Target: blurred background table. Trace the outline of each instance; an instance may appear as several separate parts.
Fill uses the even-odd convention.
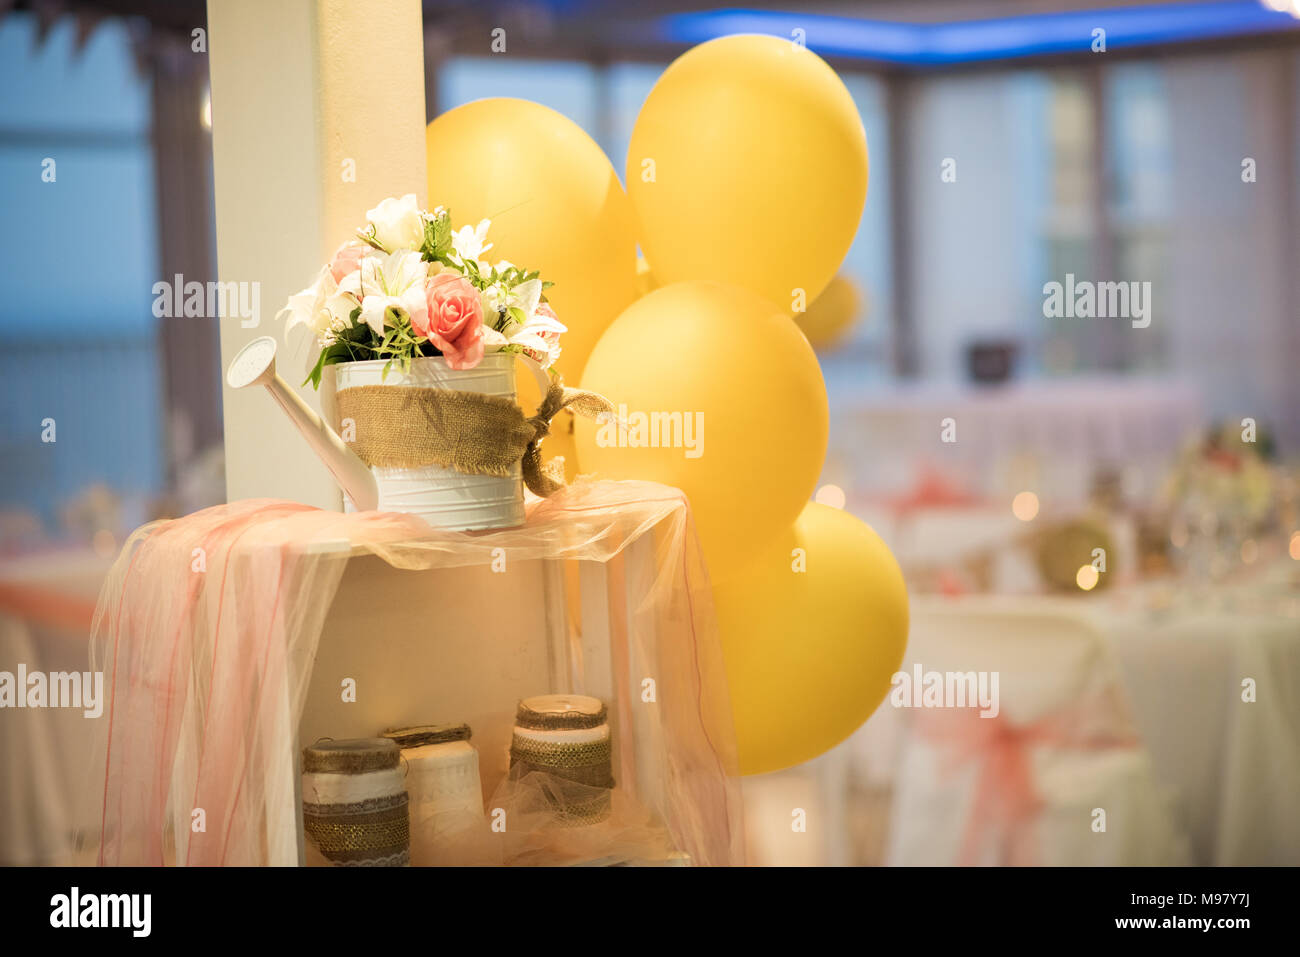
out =
[[[1300,591],[1295,562],[1278,561],[1248,581],[1183,592],[1172,581],[1074,596],[923,595],[912,598],[913,619],[941,610],[947,614],[1035,611],[1087,621],[1103,636],[1118,665],[1141,740],[1150,753],[1158,782],[1168,793],[1191,843],[1194,863],[1206,865],[1294,865],[1300,862],[1300,817],[1295,812],[1295,795],[1300,794]],[[901,758],[903,714],[886,703],[841,750],[837,760],[847,771],[879,788],[890,786]],[[1254,700],[1243,700],[1245,679],[1254,681]],[[910,648],[902,670],[916,663]],[[919,661],[927,669],[939,663]]]
[[[72,863],[76,817],[72,802],[82,793],[90,755],[90,720],[77,708],[7,709],[0,725],[0,751],[5,757],[7,772],[0,779],[0,865],[55,865]],[[98,592],[112,560],[89,548],[60,549],[0,562],[0,670],[15,673],[20,663],[30,672],[83,671],[88,670],[88,640]]]
[[[1300,815],[1295,812],[1300,791],[1300,564],[1283,558],[1246,581],[1195,588],[1161,583],[1057,602],[1078,602],[1107,638],[1120,663],[1137,723],[1162,782],[1174,790],[1185,818],[1197,863],[1220,865],[1295,865],[1300,862]]]

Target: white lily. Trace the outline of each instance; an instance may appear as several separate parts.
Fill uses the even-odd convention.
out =
[[[508,289],[499,282],[482,291],[485,316],[494,317],[503,313],[499,330],[494,330],[501,338],[486,335],[494,320],[485,321],[485,351],[496,351],[508,345],[517,346],[545,368],[549,368],[560,356],[559,337],[568,328],[552,316],[539,312],[543,287],[540,279],[532,279]],[[510,313],[509,309],[517,309],[524,317],[522,322]]]
[[[451,240],[454,251],[463,263],[472,260],[478,261],[483,253],[492,248],[492,244],[485,242],[490,224],[490,220],[483,218],[476,227],[465,226],[451,233]],[[480,263],[481,269],[484,264]]]
[[[511,343],[504,334],[486,324],[482,328],[482,338],[485,353],[491,353],[498,352]]]
[[[338,287],[331,274],[328,265],[321,270],[313,284],[290,296],[286,305],[276,316],[277,320],[288,313],[284,331],[287,342],[289,332],[298,325],[305,325],[319,338],[323,338],[329,329],[332,319],[325,302],[338,292]]]
[[[424,283],[427,277],[427,265],[417,252],[405,250],[363,260],[361,269],[345,277],[338,289],[356,298],[361,304],[361,318],[378,336],[382,336],[388,309],[394,308],[404,312],[410,318],[423,317],[427,311]]]
[[[359,304],[355,297],[348,293],[339,291],[325,300],[324,308],[329,317],[329,329],[320,337],[323,346],[333,342],[339,333],[353,327],[352,314]]]
[[[559,337],[556,332],[544,335],[540,332],[524,327],[509,337],[509,345],[519,346],[522,352],[537,361],[542,368],[546,369],[553,365],[561,353],[558,341]]]
[[[524,334],[517,333],[509,337],[501,332],[484,325],[482,332],[485,353],[496,353],[509,346],[519,347],[520,351],[537,361],[543,369],[550,368],[558,358],[561,351],[555,339],[549,341],[534,333]]]
[[[523,324],[507,312],[503,330],[509,336],[521,326],[526,324],[532,320],[539,304],[543,286],[539,279],[533,279],[508,289],[502,283],[496,283],[483,291],[485,306],[489,306],[491,314],[517,307],[524,316]]]
[[[535,312],[519,330],[517,334],[538,334],[553,333],[557,335],[568,331],[567,327],[554,318],[538,312]]]

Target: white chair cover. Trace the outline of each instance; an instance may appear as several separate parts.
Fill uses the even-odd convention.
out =
[[[898,865],[1005,864],[1088,865],[1177,865],[1189,862],[1188,841],[1153,776],[1148,755],[1139,743],[1113,660],[1101,636],[1077,618],[1008,609],[981,611],[922,610],[913,617],[905,672],[920,664],[925,672],[998,672],[1000,712],[996,718],[981,718],[969,709],[908,709],[885,861]],[[1098,829],[1098,809],[1105,812],[1105,831]],[[1015,769],[1024,768],[1023,788]]]

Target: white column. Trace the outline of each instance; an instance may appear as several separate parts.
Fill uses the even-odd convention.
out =
[[[258,283],[259,322],[246,329],[236,317],[221,320],[222,369],[246,342],[260,335],[282,336],[274,317],[289,295],[306,286],[335,248],[363,221],[365,211],[386,196],[415,192],[424,204],[426,188],[423,46],[420,0],[390,0],[372,5],[335,0],[210,0],[208,6],[218,270],[221,282]],[[341,494],[324,468],[262,388],[234,391],[224,388],[224,419],[228,499],[269,496],[339,509]],[[277,367],[293,385],[302,381],[310,361],[305,343],[299,341],[292,350],[282,345]],[[307,387],[302,393],[319,409],[316,395]]]

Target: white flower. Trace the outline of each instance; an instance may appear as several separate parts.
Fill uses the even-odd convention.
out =
[[[495,329],[500,324],[499,316],[505,301],[506,293],[500,284],[492,284],[483,289],[480,293],[483,311],[485,326],[490,326]],[[504,324],[508,326],[511,321],[507,315]]]
[[[568,328],[555,320],[545,316],[538,315],[531,321],[519,327],[508,334],[509,344],[519,346],[523,352],[537,361],[543,369],[551,367],[558,359],[561,353],[558,336]]]
[[[525,316],[525,323],[532,321],[540,302],[543,289],[541,280],[535,278],[519,284],[511,289],[509,295],[509,305],[519,307]]]
[[[327,344],[337,338],[337,334],[351,328],[353,324],[351,316],[359,304],[355,297],[348,293],[340,291],[327,298],[324,303],[324,308],[329,317],[329,329],[321,338],[328,341],[322,344]]]
[[[496,329],[499,321],[499,310],[501,299],[500,292],[494,284],[480,291],[481,304],[483,313],[483,321],[485,328]]]
[[[391,252],[404,249],[419,250],[423,244],[425,231],[425,216],[419,208],[416,194],[407,194],[399,199],[388,198],[366,213],[367,221],[373,229],[376,240]]]
[[[485,353],[499,352],[501,349],[510,344],[510,342],[505,335],[485,323],[482,329],[482,340],[484,344]]]
[[[424,284],[429,270],[418,252],[405,250],[363,260],[361,269],[344,278],[338,289],[361,301],[361,318],[378,336],[382,336],[387,310],[394,307],[405,313],[415,326],[423,325],[428,312]]]
[[[526,322],[520,331],[520,334],[528,334],[532,333],[542,335],[553,334],[557,336],[568,331],[567,327],[558,321],[552,313],[548,315],[540,311],[535,311],[531,318]]]
[[[320,339],[324,337],[330,328],[331,315],[326,306],[326,301],[338,292],[338,287],[331,274],[328,266],[322,268],[315,281],[309,286],[290,297],[286,305],[276,316],[277,320],[286,315],[285,330],[286,341],[290,331],[298,325],[305,325]]]
[[[539,279],[533,279],[510,288],[499,282],[487,287],[483,292],[485,314],[494,315],[501,311],[517,308],[524,316],[522,324],[507,312],[501,331],[510,336],[512,329],[516,329],[532,320],[539,304],[543,285]]]
[[[483,218],[476,227],[465,226],[452,232],[451,239],[453,249],[462,262],[473,260],[477,261],[483,253],[492,248],[492,243],[485,243],[490,220]]]
[[[551,365],[550,350],[550,344],[539,336],[531,333],[518,333],[510,337],[509,344],[513,346],[518,346],[522,352],[535,360],[545,369]]]
[[[509,346],[518,346],[520,351],[536,360],[544,368],[549,368],[560,356],[559,337],[568,329],[555,318],[553,311],[541,304],[542,284],[541,279],[532,279],[510,288],[499,282],[489,286],[481,293],[485,317],[484,334],[485,351],[493,352]],[[508,311],[516,308],[524,318],[522,322]]]

